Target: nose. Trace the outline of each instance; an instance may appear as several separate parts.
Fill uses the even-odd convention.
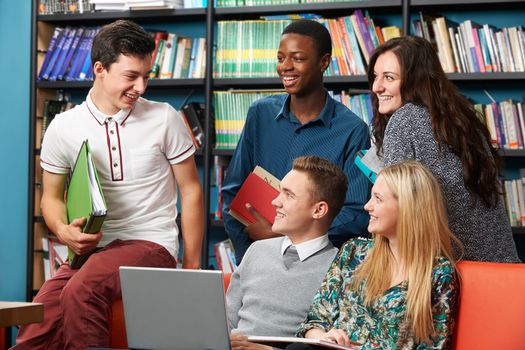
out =
[[[275,207],[280,207],[281,205],[280,196],[282,195],[280,194],[272,200],[271,204]]]
[[[370,212],[372,209],[372,199],[371,199],[365,204],[364,209],[365,211]]]
[[[383,82],[382,84],[382,79],[378,78],[376,78],[373,83],[372,87],[372,91],[375,93],[379,93],[383,91],[384,91]]]
[[[294,67],[292,65],[291,63],[291,59],[287,57],[285,57],[280,63],[279,65],[281,70],[288,70]]]
[[[148,79],[140,77],[135,81],[134,87],[135,91],[139,93],[139,94],[143,94],[145,91],[147,84]]]

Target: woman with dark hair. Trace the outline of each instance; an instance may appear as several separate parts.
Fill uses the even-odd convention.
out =
[[[446,200],[451,230],[464,245],[464,259],[486,261],[519,262],[510,226],[500,196],[499,175],[499,159],[496,149],[492,146],[488,130],[478,117],[472,105],[457,90],[444,73],[435,50],[429,42],[422,38],[408,36],[390,40],[376,49],[369,62],[368,79],[373,91],[372,98],[374,115],[373,122],[373,133],[378,154],[384,161],[385,166],[397,163],[405,159],[414,159],[428,167],[438,179]]]

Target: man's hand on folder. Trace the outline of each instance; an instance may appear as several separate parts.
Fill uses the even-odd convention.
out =
[[[248,203],[246,203],[246,207],[250,213],[256,220],[253,224],[246,226],[245,231],[248,235],[253,241],[264,239],[281,236],[280,235],[272,231],[272,226],[270,222],[265,218],[252,206]]]
[[[82,255],[87,253],[91,251],[95,248],[102,237],[102,232],[91,234],[82,233],[81,231],[86,222],[86,218],[82,218],[74,219],[69,225],[63,224],[57,231],[57,235],[61,242],[65,244],[78,255]]]

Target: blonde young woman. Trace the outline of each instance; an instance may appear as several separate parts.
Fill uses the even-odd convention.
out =
[[[439,184],[430,171],[415,161],[406,161],[386,168],[381,171],[373,188],[371,199],[364,207],[370,216],[368,229],[373,235],[373,240],[357,239],[348,241],[338,253],[313,301],[306,319],[298,331],[299,337],[327,339],[342,345],[360,344],[356,349],[444,349],[449,348],[458,291],[458,283],[451,242],[454,238],[448,227],[446,212]],[[303,345],[293,344],[290,349],[309,349]]]

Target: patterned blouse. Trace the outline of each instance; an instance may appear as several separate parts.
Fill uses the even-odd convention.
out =
[[[442,257],[437,258],[432,275],[433,284],[431,301],[434,321],[435,334],[431,339],[431,345],[424,343],[416,343],[414,336],[407,328],[407,322],[405,321],[407,282],[403,282],[386,290],[383,296],[375,300],[369,308],[364,305],[364,287],[362,282],[357,291],[350,290],[350,286],[353,280],[353,273],[365,259],[372,245],[373,241],[365,239],[355,239],[349,241],[342,247],[328,271],[322,284],[311,305],[305,321],[300,326],[297,335],[303,337],[308,330],[318,328],[327,331],[333,328],[345,329],[351,340],[363,345],[355,348],[360,350],[379,349],[446,349],[450,346],[451,334],[454,328],[454,319],[458,290],[458,286],[453,266],[448,260]]]

